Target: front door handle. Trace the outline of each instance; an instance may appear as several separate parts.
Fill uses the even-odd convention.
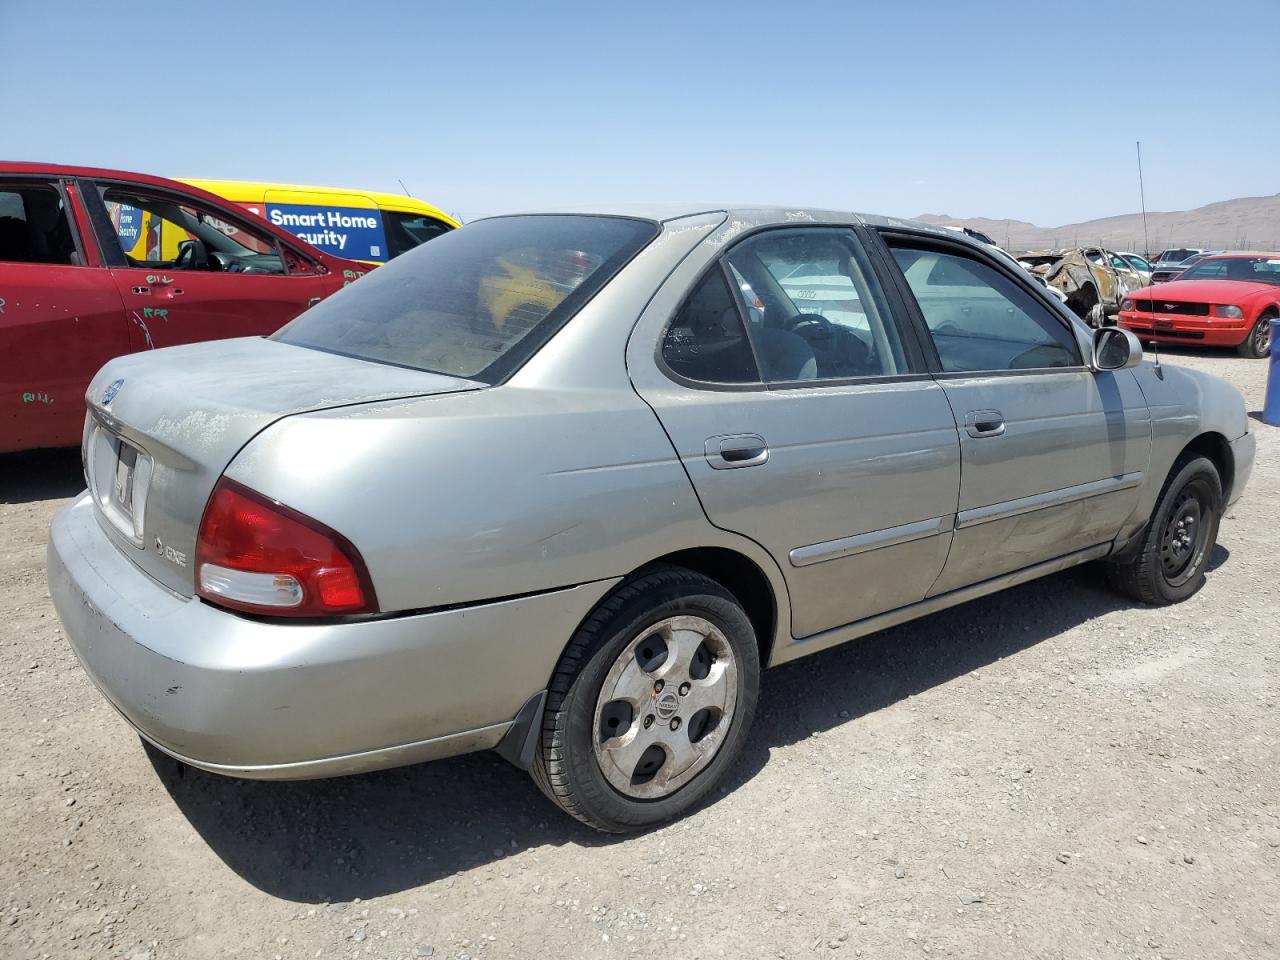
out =
[[[761,436],[754,434],[741,434],[737,435],[712,437],[705,441],[704,452],[711,466],[715,469],[733,469],[764,464],[768,460],[769,452],[767,444]]]
[[[1005,423],[1001,411],[990,409],[970,411],[965,415],[965,424],[966,432],[973,438],[999,437],[1005,432]]]

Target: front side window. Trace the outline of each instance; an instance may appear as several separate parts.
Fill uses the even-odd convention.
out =
[[[531,356],[625,264],[657,234],[658,226],[650,221],[616,217],[559,215],[496,217],[448,233],[392,261],[326,299],[273,336],[277,340],[345,355],[490,383],[502,379]]]
[[[886,301],[859,240],[851,230],[831,228],[798,228],[766,231],[734,245],[725,258],[748,318],[747,328],[764,380],[771,382],[848,379],[908,373],[904,351]]]
[[[219,213],[188,202],[157,196],[151,196],[108,186],[103,192],[103,199],[118,243],[127,263],[132,267],[234,273],[280,274],[286,272],[274,240],[237,222],[226,220]]]
[[[79,262],[67,212],[60,193],[50,184],[0,184],[0,261],[47,264],[73,264]]]
[[[453,229],[449,224],[428,215],[388,211],[383,211],[383,218],[386,234],[388,258],[396,257],[412,249]]]
[[[944,372],[966,372],[1077,366],[1083,362],[1072,330],[1027,290],[991,266],[963,255],[897,246],[891,251],[919,306],[938,353]]]

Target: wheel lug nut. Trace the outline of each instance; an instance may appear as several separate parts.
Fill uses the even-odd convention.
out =
[[[691,684],[689,682],[685,682],[680,685],[679,689],[679,693],[682,697],[687,695],[691,688]]]
[[[665,685],[665,680],[659,679],[655,682],[654,689],[655,693],[660,693],[664,689]]]
[[[643,722],[643,727],[648,730],[653,724],[655,719],[653,715],[647,715]]]
[[[681,724],[681,719],[678,717],[674,717],[670,722],[670,729],[673,731],[679,731]]]

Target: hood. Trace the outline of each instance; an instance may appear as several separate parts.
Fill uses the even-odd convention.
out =
[[[85,436],[85,468],[102,525],[118,547],[154,578],[185,597],[192,594],[195,538],[204,507],[215,483],[236,453],[257,434],[277,420],[302,413],[382,401],[482,389],[482,383],[378,364],[260,338],[249,338],[188,345],[116,358],[94,377],[85,398],[92,415]],[[120,474],[121,440],[126,444],[125,460],[138,460],[131,473],[130,509],[124,509],[111,497]]]
[[[1235,304],[1254,296],[1268,294],[1280,297],[1280,288],[1273,284],[1236,280],[1173,280],[1132,292],[1130,296],[1155,299],[1163,298],[1172,301],[1227,304]]]

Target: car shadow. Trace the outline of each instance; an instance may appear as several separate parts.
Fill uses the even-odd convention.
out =
[[[564,815],[541,795],[529,777],[489,752],[354,777],[298,782],[267,782],[230,779],[182,767],[152,749],[151,760],[177,807],[214,851],[239,876],[270,895],[297,902],[339,902],[371,898],[425,885],[535,847],[591,847],[624,842],[628,838],[603,835]],[[761,772],[773,750],[843,725],[1053,638],[1082,623],[1132,605],[1107,587],[1098,565],[1087,565],[1008,590],[779,667],[765,674],[757,715],[744,755],[704,805],[713,804]],[[1227,552],[1220,548],[1215,557],[1220,565]]]
[[[84,489],[85,484],[79,449],[73,448],[47,449],[0,455],[0,503],[27,503],[72,497]]]

